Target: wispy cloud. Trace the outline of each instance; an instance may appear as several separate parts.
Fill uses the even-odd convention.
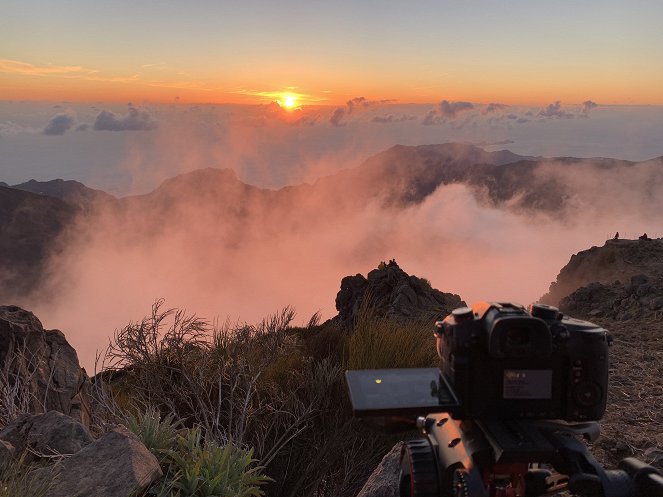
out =
[[[29,63],[8,59],[0,59],[0,72],[20,74],[40,76],[53,75],[65,75],[69,74],[88,75],[97,73],[97,70],[86,68],[79,66],[58,66],[54,65],[38,66]]]
[[[232,88],[226,91],[233,94],[252,96],[264,98],[266,100],[274,101],[282,99],[285,95],[289,95],[295,98],[299,102],[303,104],[311,104],[324,102],[328,98],[313,95],[296,91],[298,87],[288,87],[281,90],[262,90],[242,88]]]

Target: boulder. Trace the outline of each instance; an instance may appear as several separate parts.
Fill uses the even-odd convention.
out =
[[[122,427],[118,427],[87,446],[72,456],[63,460],[60,464],[58,473],[44,497],[69,497],[73,496],[88,497],[124,497],[137,494],[146,488],[163,475],[156,457],[138,440],[135,435]]]
[[[10,377],[25,382],[30,400],[30,412],[37,413],[55,410],[70,416],[89,427],[89,394],[90,382],[88,376],[80,366],[76,352],[67,341],[60,330],[45,330],[37,317],[30,312],[15,306],[0,306],[0,364],[7,364]]]
[[[357,497],[398,497],[399,493],[399,485],[400,463],[401,450],[403,443],[399,442],[384,457],[362,488]]]
[[[15,457],[24,456],[24,462],[28,463],[42,455],[46,456],[59,455],[72,455],[94,441],[87,429],[79,422],[68,416],[57,411],[50,411],[43,414],[21,416],[0,431],[0,440],[10,443],[15,449]]]
[[[364,305],[370,305],[377,315],[397,319],[433,319],[438,316],[448,314],[451,310],[466,305],[458,295],[443,292],[432,288],[428,280],[409,275],[399,267],[394,259],[388,263],[383,262],[375,269],[369,272],[366,277],[360,274],[343,278],[341,282],[341,288],[336,297],[336,307],[339,313],[338,320],[345,326],[352,325]]]

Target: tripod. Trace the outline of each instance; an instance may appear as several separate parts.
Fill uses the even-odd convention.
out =
[[[418,419],[417,424],[424,434],[423,438],[407,442],[402,449],[400,488],[400,497],[534,497],[553,496],[565,490],[582,497],[663,497],[663,475],[656,469],[634,458],[623,459],[617,470],[606,470],[588,451],[578,436],[594,441],[599,437],[599,425],[595,422],[569,424],[559,421],[537,420],[454,420],[446,413],[436,413]]]

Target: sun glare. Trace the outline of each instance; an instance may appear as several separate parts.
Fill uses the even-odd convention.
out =
[[[296,107],[297,102],[295,97],[291,95],[284,95],[282,98],[282,106],[288,109],[292,109]]]

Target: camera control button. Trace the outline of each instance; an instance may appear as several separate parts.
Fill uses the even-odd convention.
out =
[[[472,309],[468,307],[460,307],[452,311],[453,316],[457,322],[468,320],[473,318],[474,316]]]
[[[601,401],[602,395],[601,387],[596,383],[588,381],[584,381],[575,385],[573,389],[573,397],[577,404],[584,407],[591,407],[596,405]]]
[[[555,307],[543,304],[538,303],[530,305],[530,312],[532,316],[540,318],[546,320],[553,320],[557,318],[559,314],[559,309]]]

